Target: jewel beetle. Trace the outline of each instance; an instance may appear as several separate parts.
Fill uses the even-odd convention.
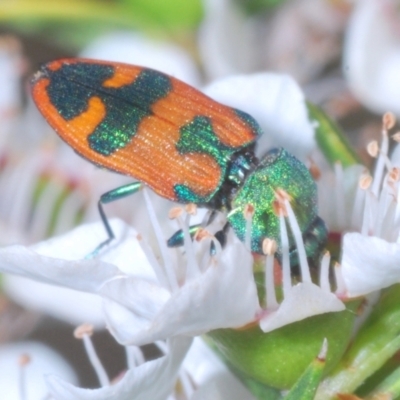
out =
[[[257,139],[262,133],[256,121],[245,112],[220,104],[184,82],[153,69],[120,63],[73,58],[53,61],[42,66],[32,79],[32,96],[39,110],[62,139],[84,158],[101,167],[135,178],[137,182],[115,189],[102,195],[98,203],[100,215],[108,235],[108,240],[101,244],[97,250],[112,240],[114,236],[103,209],[103,205],[136,192],[143,183],[162,197],[180,203],[193,203],[213,210],[227,213],[227,226],[231,226],[239,238],[244,241],[246,230],[245,208],[250,203],[254,210],[251,235],[251,251],[262,254],[262,242],[264,238],[274,238],[278,244],[278,258],[280,253],[279,219],[273,206],[277,189],[284,189],[288,194],[302,233],[308,258],[318,257],[327,237],[326,227],[317,214],[316,186],[306,166],[282,148],[269,151],[261,160],[254,153]],[[294,241],[289,233],[291,254],[296,254]],[[179,235],[175,235],[168,243],[172,246],[179,243]]]

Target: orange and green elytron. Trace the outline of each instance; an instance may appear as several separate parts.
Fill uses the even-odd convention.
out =
[[[34,76],[32,82],[32,94],[37,107],[62,139],[84,158],[97,165],[134,178],[139,181],[107,192],[99,199],[99,210],[109,238],[99,248],[115,238],[101,205],[135,193],[143,182],[162,197],[181,203],[193,203],[217,211],[227,212],[228,223],[240,239],[244,241],[246,225],[243,210],[250,203],[255,209],[250,246],[253,252],[262,253],[262,240],[267,237],[275,239],[279,243],[279,222],[273,208],[276,189],[281,188],[288,192],[302,232],[309,258],[317,257],[326,240],[326,227],[317,214],[315,183],[304,165],[283,149],[273,149],[260,161],[254,154],[256,140],[262,133],[256,121],[248,114],[216,102],[192,87],[175,78],[151,69],[119,63],[74,58],[57,60],[44,65]],[[176,234],[167,242],[172,246],[182,243],[182,234]],[[294,249],[293,239],[289,245]]]

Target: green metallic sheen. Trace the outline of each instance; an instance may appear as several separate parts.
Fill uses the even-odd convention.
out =
[[[217,162],[220,168],[219,173],[221,177],[225,177],[232,158],[234,154],[249,145],[249,142],[240,147],[232,147],[224,145],[219,139],[214,130],[211,118],[200,115],[194,117],[191,121],[180,128],[180,137],[176,144],[177,151],[181,154],[196,153],[200,153],[208,155]],[[183,184],[177,184],[174,188],[176,197],[178,202],[187,203],[195,203],[201,205],[206,205],[225,180],[222,178],[214,192],[205,197],[197,195],[195,189]],[[255,121],[244,112],[240,114],[240,118],[250,125],[255,134],[258,135],[260,129]],[[228,175],[232,175],[231,170]]]
[[[131,141],[138,129],[140,122],[146,117],[152,114],[151,106],[157,101],[167,96],[172,88],[171,80],[168,76],[160,72],[144,68],[132,83],[119,87],[104,87],[103,83],[114,76],[116,70],[110,65],[106,65],[81,62],[69,63],[54,71],[47,69],[43,71],[48,77],[50,82],[47,89],[50,101],[64,119],[68,121],[75,118],[87,110],[90,99],[94,97],[99,97],[106,108],[106,113],[104,118],[87,138],[89,147],[98,153],[107,156],[124,147]]]
[[[211,156],[223,169],[231,155],[239,149],[237,148],[232,148],[222,144],[216,135],[213,128],[211,118],[199,115],[193,118],[193,120],[180,128],[180,137],[176,144],[176,149],[180,154],[193,153],[203,153]]]
[[[205,197],[197,194],[191,189],[186,185],[182,184],[177,184],[175,185],[174,186],[174,190],[177,201],[177,202],[184,203],[190,203],[199,204],[201,205],[206,204],[210,197],[210,196]]]
[[[258,136],[261,136],[263,133],[262,129],[254,118],[245,112],[241,110],[232,108],[234,111],[239,118],[252,128],[253,132]]]
[[[107,113],[105,118],[88,138],[89,146],[97,152],[106,156],[110,155],[117,150],[126,146],[137,132],[140,122],[146,117],[152,115],[151,106],[158,100],[167,96],[171,89],[171,83],[169,77],[159,72],[151,70],[144,69],[135,80],[132,84],[117,89],[119,92],[114,94],[115,88],[102,89],[108,93],[102,99],[106,106]],[[118,96],[118,100],[114,99]]]
[[[316,186],[306,166],[284,149],[275,149],[266,156],[249,176],[232,201],[232,210],[228,215],[228,219],[237,236],[243,241],[245,240],[246,226],[246,221],[244,217],[244,209],[249,204],[255,208],[252,223],[251,248],[253,252],[262,253],[262,241],[266,238],[274,239],[278,244],[278,255],[281,251],[280,238],[279,218],[275,213],[273,205],[276,198],[275,193],[277,189],[283,189],[291,198],[291,205],[296,216],[297,221],[303,234],[310,228],[317,217]],[[288,228],[290,247],[294,247],[294,241]]]

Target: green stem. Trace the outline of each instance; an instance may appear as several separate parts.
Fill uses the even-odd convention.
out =
[[[316,400],[325,400],[333,398],[338,393],[352,393],[369,377],[383,366],[388,360],[392,356],[400,349],[400,296],[399,285],[397,284],[384,291],[378,303],[368,319],[356,337],[353,343],[331,375],[323,381],[317,393]]]

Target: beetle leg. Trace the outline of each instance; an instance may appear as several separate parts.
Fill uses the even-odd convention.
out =
[[[94,250],[85,257],[87,259],[93,258],[98,255],[101,249],[107,245],[115,238],[114,234],[104,210],[103,205],[123,198],[134,194],[138,192],[143,185],[141,182],[135,182],[117,188],[109,191],[103,194],[100,198],[98,202],[98,208],[100,216],[107,234],[108,238],[97,246]]]

